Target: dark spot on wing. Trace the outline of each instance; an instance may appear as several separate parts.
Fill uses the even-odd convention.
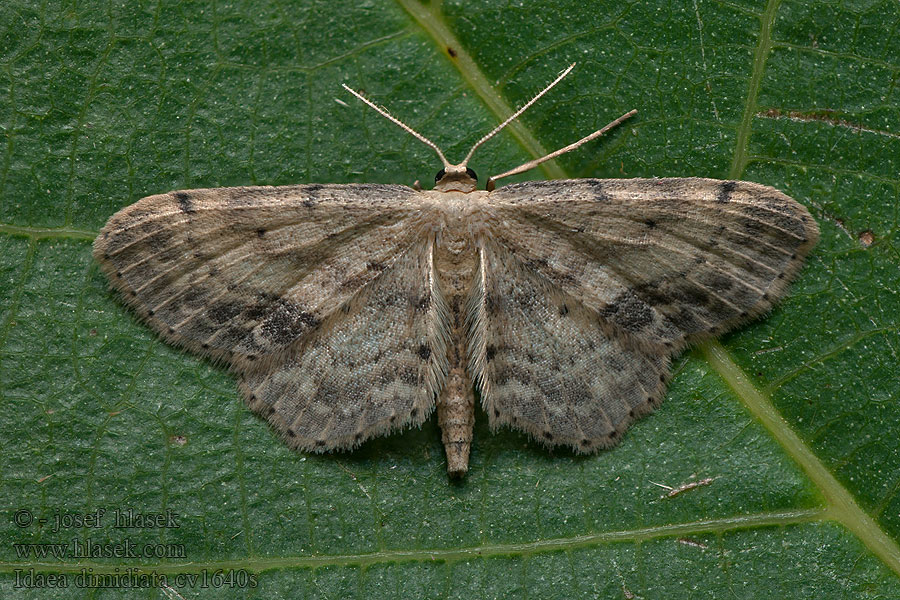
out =
[[[414,307],[417,312],[427,312],[430,306],[431,300],[430,295],[427,294],[417,299],[414,298],[411,300]]]
[[[214,305],[208,310],[207,314],[210,320],[219,325],[226,323],[242,312],[244,304],[239,302],[233,302],[225,301]]]
[[[425,344],[421,344],[417,351],[418,356],[423,360],[428,360],[432,352],[429,346]]]
[[[270,300],[261,300],[259,304],[252,305],[245,310],[245,317],[251,321],[256,321],[260,320],[268,314],[273,308]]]
[[[188,193],[181,191],[174,193],[174,197],[178,203],[180,210],[186,213],[192,213],[196,210],[193,205],[192,197]]]
[[[261,334],[275,345],[286,345],[306,331],[318,325],[320,321],[311,313],[305,312],[295,305],[280,300],[265,311],[270,315],[261,325]]]
[[[256,230],[257,237],[262,238],[266,234],[266,230],[264,228],[260,228]]]
[[[737,181],[725,181],[720,184],[716,199],[716,201],[722,203],[726,203],[730,201],[733,192],[737,185]]]
[[[487,345],[485,353],[486,359],[486,360],[490,361],[494,359],[497,350],[495,346],[493,345]]]
[[[319,198],[319,191],[324,187],[320,184],[310,184],[308,185],[302,186],[302,194],[306,196],[302,202],[302,205],[307,208],[311,208],[315,206]]]
[[[310,184],[302,187],[302,192],[305,197],[301,204],[307,208],[311,208],[315,206],[319,198],[319,192],[324,187],[320,184]]]
[[[587,180],[585,183],[594,195],[595,200],[599,202],[607,202],[611,199],[606,189],[606,185],[602,182],[597,180]]]
[[[625,291],[600,311],[600,316],[614,323],[627,331],[638,332],[653,322],[653,311],[649,305],[631,291]]]

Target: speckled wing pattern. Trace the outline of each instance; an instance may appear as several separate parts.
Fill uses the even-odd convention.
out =
[[[548,445],[567,445],[582,453],[613,445],[636,418],[652,410],[662,399],[671,356],[688,343],[723,332],[767,310],[779,299],[818,237],[818,228],[805,207],[773,188],[749,182],[680,178],[666,179],[598,180],[588,179],[520,183],[499,188],[491,195],[489,229],[480,241],[480,271],[469,301],[470,366],[492,426],[504,424],[525,432]]]
[[[465,343],[468,366],[492,426],[510,425],[549,445],[567,445],[582,453],[612,446],[635,419],[653,409],[663,398],[671,357],[688,343],[723,332],[769,309],[782,296],[819,234],[807,209],[773,188],[748,182],[695,179],[578,180],[518,183],[489,192],[422,192],[396,185],[309,185],[188,190],[148,197],[114,215],[94,242],[94,256],[135,311],[168,341],[227,364],[239,375],[241,391],[251,408],[269,420],[292,447],[318,451],[353,447],[369,438],[426,420],[448,378],[450,343]],[[470,286],[453,273],[436,273],[435,250],[445,230],[459,260],[444,258],[443,268],[475,274]],[[466,338],[449,324],[465,312]],[[441,287],[448,284],[457,314],[451,315]]]
[[[168,341],[228,364],[241,377],[241,388],[250,406],[269,420],[292,446],[314,450],[351,447],[375,435],[423,421],[429,415],[446,373],[446,308],[435,283],[431,254],[433,236],[416,204],[417,192],[405,186],[360,184],[227,188],[182,191],[147,197],[113,216],[95,240],[94,255],[109,278],[139,315]]]

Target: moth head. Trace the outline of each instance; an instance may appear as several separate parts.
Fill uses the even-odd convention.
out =
[[[471,192],[477,190],[477,176],[474,170],[463,165],[449,165],[438,172],[435,177],[435,190],[444,192],[455,191],[465,193]]]

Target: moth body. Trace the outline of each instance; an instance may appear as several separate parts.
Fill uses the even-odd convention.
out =
[[[465,189],[474,188],[474,180],[466,176],[454,178],[453,184],[424,193],[424,197],[434,202],[433,210],[441,216],[442,225],[435,240],[434,267],[440,289],[448,309],[449,340],[447,345],[448,377],[437,399],[437,416],[447,459],[448,472],[452,478],[463,477],[467,471],[475,418],[473,386],[469,371],[467,346],[469,337],[466,312],[477,270],[476,237],[480,232],[473,225],[482,221],[478,214],[485,209],[488,193]]]
[[[487,191],[477,191],[475,174],[465,166],[473,151],[545,93],[546,89],[476,144],[460,165],[450,165],[437,146],[355,92],[365,102],[436,150],[444,166],[432,191],[380,184],[317,184],[184,190],[147,197],[113,215],[94,241],[94,256],[111,282],[137,314],[169,342],[229,365],[249,406],[272,424],[292,447],[317,452],[353,448],[371,438],[423,423],[436,408],[451,477],[467,473],[474,419],[474,386],[492,427],[509,426],[545,444],[588,454],[617,444],[628,426],[662,402],[671,359],[686,345],[721,334],[769,310],[780,299],[818,238],[818,227],[805,207],[772,187],[749,182],[695,178],[528,181],[494,189],[494,180],[520,172],[593,139],[635,111],[569,146],[488,180]]]

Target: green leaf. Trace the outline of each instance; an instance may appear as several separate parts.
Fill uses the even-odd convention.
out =
[[[599,1],[347,2],[43,2],[8,0],[0,5],[0,313],[0,505],[0,596],[45,597],[51,573],[67,576],[60,598],[136,597],[161,598],[519,597],[524,598],[900,598],[900,473],[898,208],[900,161],[900,7],[890,0],[727,2]],[[483,179],[587,134],[633,107],[640,114],[613,133],[524,177],[702,176],[746,179],[776,186],[810,208],[824,234],[788,298],[766,318],[682,357],[662,408],[632,428],[619,447],[588,458],[545,450],[514,433],[491,434],[479,413],[470,473],[461,484],[448,483],[436,424],[368,443],[356,452],[322,456],[292,452],[243,405],[232,377],[221,368],[165,345],[121,305],[90,257],[90,241],[111,214],[143,196],[179,188],[311,182],[430,182],[439,165],[431,151],[347,95],[340,83],[358,88],[442,146],[451,161],[575,60],[574,72],[506,132],[479,150],[471,164]],[[128,543],[135,556],[39,557],[33,552],[72,542],[101,544],[111,555]],[[178,527],[116,528],[114,511],[172,514]],[[103,590],[78,586],[80,575],[106,576],[105,585]],[[98,526],[71,520],[103,510]],[[667,499],[666,488],[703,483]]]

